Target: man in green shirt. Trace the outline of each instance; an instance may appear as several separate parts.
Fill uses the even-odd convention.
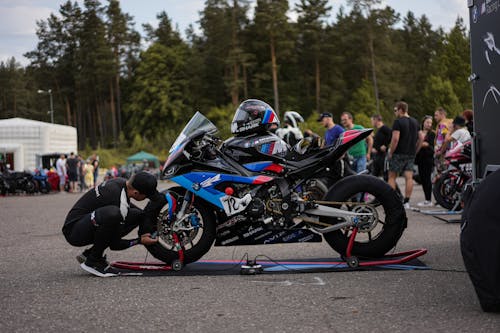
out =
[[[355,172],[359,173],[365,171],[367,162],[370,158],[369,152],[371,151],[373,144],[373,139],[371,135],[365,139],[359,142],[349,149],[348,153],[353,159],[353,163],[352,167]],[[348,112],[343,112],[341,115],[341,123],[343,127],[347,130],[353,130],[364,129],[364,127],[353,123],[353,115]]]

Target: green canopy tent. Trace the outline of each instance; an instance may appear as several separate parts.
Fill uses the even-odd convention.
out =
[[[141,151],[129,157],[126,159],[127,164],[140,163],[146,161],[150,163],[152,162],[153,163],[155,168],[159,168],[159,160],[156,156],[143,151]]]

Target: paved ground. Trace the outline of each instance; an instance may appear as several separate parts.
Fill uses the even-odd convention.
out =
[[[447,223],[409,211],[409,225],[397,249],[402,251],[425,246],[430,252],[421,259],[434,270],[426,271],[391,271],[245,276],[137,277],[124,277],[103,279],[92,276],[81,270],[74,258],[81,250],[67,245],[60,231],[66,213],[80,195],[74,194],[55,194],[42,196],[0,198],[0,332],[90,332],[145,331],[186,332],[361,332],[498,332],[500,328],[500,315],[485,314],[481,311],[471,283],[464,269],[459,249],[459,225]],[[252,256],[264,254],[274,258],[308,258],[337,256],[325,242],[318,244],[215,248],[205,256],[212,259],[240,259],[246,251]],[[125,251],[108,253],[109,259],[145,259],[146,251],[141,246]],[[423,198],[419,186],[412,201],[417,202]]]

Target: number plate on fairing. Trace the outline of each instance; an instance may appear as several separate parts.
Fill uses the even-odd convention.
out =
[[[252,197],[250,194],[246,194],[243,198],[239,198],[227,195],[220,198],[220,200],[224,208],[224,210],[227,216],[231,216],[240,212],[244,211],[250,203],[252,199]]]

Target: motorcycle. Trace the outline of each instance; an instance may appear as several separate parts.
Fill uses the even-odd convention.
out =
[[[445,158],[448,168],[439,178],[435,183],[433,189],[433,193],[437,203],[444,208],[448,210],[461,210],[462,195],[466,184],[472,179],[471,156],[471,141],[469,141],[458,145],[450,151],[446,153]]]
[[[306,181],[322,174],[354,144],[365,138],[371,133],[371,129],[347,131],[338,140],[336,144],[304,156],[286,159],[282,156],[262,152],[262,146],[269,144],[269,136],[252,136],[245,138],[246,145],[231,145],[230,151],[221,140],[215,136],[217,128],[198,111],[183,130],[172,146],[161,176],[170,180],[178,185],[164,192],[168,204],[163,207],[157,219],[158,243],[146,247],[148,251],[159,260],[170,263],[178,258],[178,250],[183,249],[184,263],[194,262],[203,256],[215,242],[215,246],[248,245],[305,242],[321,242],[323,237],[331,247],[342,255],[346,255],[348,242],[354,256],[381,257],[397,244],[406,226],[406,213],[395,191],[383,181],[371,176],[359,175],[344,178],[329,189],[323,200],[310,199]],[[260,156],[266,161],[252,162],[239,162],[228,152],[236,150],[243,155],[251,154]],[[376,199],[370,204],[356,201],[356,195],[361,192],[368,193]]]
[[[34,193],[36,189],[36,185],[34,180],[32,174],[28,172],[15,172],[7,171],[1,175],[2,180],[3,179],[1,188],[2,194],[10,193],[23,192],[30,194]]]
[[[33,174],[33,178],[36,184],[36,191],[45,194],[49,193],[51,190],[51,186],[48,181],[48,177],[45,172],[41,169],[35,169],[34,173]]]

